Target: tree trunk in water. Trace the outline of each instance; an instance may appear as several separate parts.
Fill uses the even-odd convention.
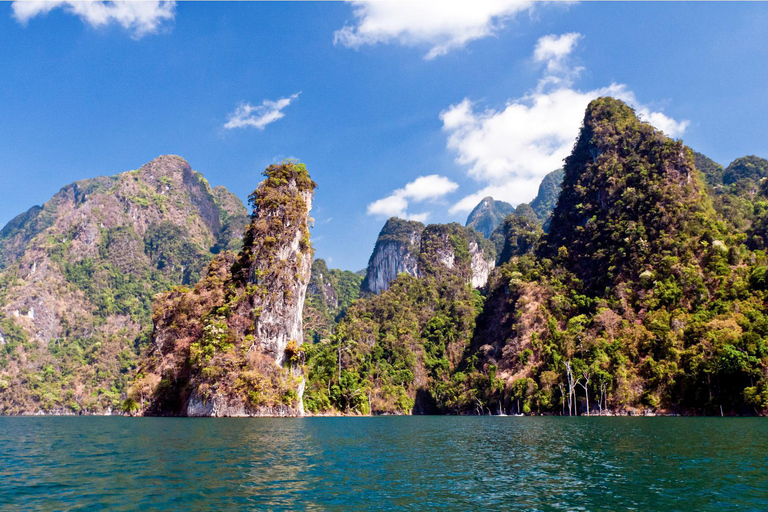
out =
[[[565,362],[566,371],[566,375],[568,380],[569,393],[568,398],[568,404],[569,416],[571,416],[572,405],[574,405],[575,399],[574,385],[573,374],[571,369],[571,365],[570,361]]]

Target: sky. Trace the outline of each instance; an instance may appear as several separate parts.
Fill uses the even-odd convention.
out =
[[[304,162],[316,183],[312,236],[317,255],[332,267],[356,270],[365,268],[381,226],[390,215],[432,223],[465,222],[468,212],[486,195],[515,204],[532,200],[543,175],[559,167],[575,141],[586,104],[595,97],[609,95],[628,101],[645,120],[724,165],[748,153],[768,158],[768,3],[536,2],[497,0],[396,2],[249,3],[167,2],[12,2],[0,6],[0,225],[36,204],[41,204],[72,181],[133,170],[162,154],[179,154],[214,185],[223,185],[243,199],[256,188],[267,165],[292,157]]]

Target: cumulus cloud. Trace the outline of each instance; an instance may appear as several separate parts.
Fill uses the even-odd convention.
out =
[[[491,36],[503,27],[505,22],[521,12],[532,8],[533,2],[526,0],[475,0],[471,2],[464,0],[425,0],[405,1],[393,0],[389,1],[369,2],[353,1],[354,23],[334,32],[334,43],[357,49],[364,45],[394,43],[409,46],[426,46],[430,48],[424,58],[429,59],[446,54],[452,50],[461,48],[471,41]]]
[[[229,114],[227,122],[224,124],[224,128],[228,129],[248,127],[253,127],[262,130],[269,124],[284,117],[283,109],[291,104],[291,102],[297,99],[300,93],[296,93],[288,97],[278,99],[277,101],[263,100],[261,105],[253,105],[249,103],[240,104],[234,112]]]
[[[541,37],[537,42],[534,52],[534,60],[538,62],[547,62],[550,67],[557,63],[561,63],[575,48],[578,42],[583,36],[579,33],[574,32],[561,35],[549,35]]]
[[[540,39],[534,54],[534,60],[547,63],[546,70],[536,89],[520,98],[510,100],[504,108],[499,110],[479,110],[471,100],[467,99],[451,106],[440,114],[444,130],[447,134],[447,147],[457,153],[457,162],[467,167],[469,175],[483,185],[479,191],[463,198],[451,207],[451,213],[468,212],[484,197],[489,196],[516,204],[529,201],[533,198],[544,175],[562,166],[563,160],[571,151],[579,130],[587,105],[591,100],[601,96],[610,96],[620,99],[633,106],[640,117],[672,137],[681,135],[688,126],[688,121],[678,121],[639,102],[627,85],[614,83],[606,87],[585,91],[573,88],[568,80],[561,77],[573,77],[573,69],[566,60],[581,37],[578,33],[561,36],[546,36]]]
[[[579,75],[583,68],[575,66],[569,64],[568,58],[577,46],[579,40],[584,37],[579,33],[573,32],[561,35],[549,35],[541,37],[537,42],[533,57],[535,62],[541,62],[546,63],[546,74],[540,84],[540,88],[550,85],[565,84],[571,84]]]
[[[175,18],[175,2],[167,0],[155,1],[83,1],[71,0],[67,1],[57,0],[51,1],[25,0],[11,2],[14,19],[25,25],[33,18],[59,8],[77,16],[95,28],[106,26],[115,23],[130,31],[133,37],[137,39],[149,34],[156,33],[168,22]]]
[[[367,211],[369,215],[388,217],[397,217],[425,222],[430,213],[408,214],[407,210],[411,202],[422,202],[426,200],[434,200],[442,197],[456,190],[459,186],[444,176],[436,175],[422,176],[407,184],[403,188],[395,190],[388,196],[373,202],[368,205]]]

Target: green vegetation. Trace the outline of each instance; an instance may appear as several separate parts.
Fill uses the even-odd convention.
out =
[[[540,184],[537,196],[530,205],[537,218],[542,224],[545,231],[548,230],[551,216],[555,208],[560,193],[561,185],[564,175],[564,169],[558,169],[546,175]]]
[[[724,170],[722,166],[701,153],[693,151],[695,166],[702,174],[706,183],[711,187],[717,187],[723,185],[723,176]]]
[[[629,106],[605,97],[590,104],[580,137],[566,164],[561,196],[553,215],[550,231],[533,254],[512,257],[497,273],[473,342],[478,358],[469,377],[478,394],[479,409],[561,413],[650,410],[716,414],[762,413],[768,404],[762,399],[768,358],[764,291],[757,286],[762,282],[764,253],[748,253],[743,237],[718,220],[695,168],[693,154],[679,142],[670,140],[636,118]]]
[[[740,159],[722,173],[725,183],[717,183],[721,168],[637,119],[633,111],[620,101],[604,97],[591,103],[578,141],[564,168],[561,193],[546,236],[526,208],[507,217],[492,236],[501,258],[484,297],[465,286],[465,249],[452,225],[425,228],[419,262],[425,277],[400,276],[384,294],[358,300],[347,310],[330,338],[307,351],[309,371],[306,403],[309,411],[353,413],[553,413],[557,414],[671,412],[690,414],[766,414],[768,410],[768,276],[768,259],[764,251],[768,206],[760,187],[765,174],[759,158]],[[444,262],[449,251],[460,265],[450,270]],[[739,205],[733,198],[746,201],[743,207],[728,210],[724,204]],[[700,177],[707,177],[715,207]]]
[[[324,260],[318,259],[313,262],[303,315],[305,339],[310,342],[317,342],[329,338],[337,322],[351,304],[359,298],[363,276],[358,273],[336,269],[329,270]]]
[[[506,262],[517,256],[521,256],[532,251],[535,245],[544,233],[536,220],[532,220],[529,216],[521,216],[521,207],[515,213],[507,217],[491,236],[491,240],[494,244],[498,255],[497,259],[497,263],[501,264]]]
[[[2,231],[0,295],[6,306],[0,320],[0,385],[3,413],[35,410],[89,412],[119,407],[129,414],[185,414],[193,405],[251,414],[298,412],[300,381],[305,377],[304,407],[313,414],[512,413],[539,414],[653,413],[768,415],[768,175],[768,161],[752,156],[738,159],[725,168],[644,123],[621,101],[603,97],[590,103],[577,141],[563,168],[546,177],[535,200],[506,216],[488,238],[459,224],[429,225],[398,219],[388,219],[376,244],[395,244],[394,257],[409,258],[409,274],[400,274],[382,294],[360,294],[369,289],[359,273],[330,269],[322,259],[312,262],[308,210],[315,185],[303,164],[287,162],[267,168],[264,181],[249,198],[254,211],[247,223],[236,199],[183,166],[184,181],[161,165],[148,180],[142,171],[63,188],[54,200],[17,218]],[[483,290],[471,289],[474,247],[497,265]],[[304,285],[308,288],[303,313],[306,343],[285,337],[284,326],[296,323]],[[228,235],[239,225],[244,231],[242,242]],[[48,297],[66,297],[46,309]],[[195,187],[171,194],[184,182]],[[89,216],[75,215],[87,203]],[[162,165],[180,165],[175,156]]]
[[[768,160],[763,159],[753,155],[736,159],[726,168],[723,174],[723,185],[736,185],[747,180],[752,186],[768,176]]]
[[[286,407],[296,412],[299,406],[298,391],[305,354],[299,340],[290,340],[281,348],[279,339],[287,335],[286,318],[301,314],[299,298],[308,280],[313,250],[309,242],[309,207],[315,185],[303,164],[288,161],[268,167],[264,173],[265,179],[248,199],[253,209],[239,253],[222,252],[210,263],[203,277],[193,288],[181,287],[157,296],[153,309],[153,345],[144,352],[142,365],[129,391],[124,407],[136,413],[187,415],[191,403],[211,404],[237,411],[250,412]],[[343,274],[337,281],[344,300],[350,302],[354,299]],[[169,247],[183,249],[185,244],[177,242],[169,246],[159,242],[151,248],[161,254]],[[291,248],[298,237],[300,241],[297,253]]]
[[[421,234],[421,243],[418,258],[422,279],[403,274],[391,283],[386,292],[355,301],[340,319],[333,336],[307,348],[308,369],[305,405],[310,412],[339,412],[355,414],[380,413],[402,414],[459,411],[464,398],[458,395],[454,372],[469,344],[475,324],[474,320],[482,306],[482,296],[468,284],[471,273],[470,243],[476,243],[493,258],[493,245],[474,230],[455,224],[427,226]]]
[[[185,181],[184,174],[192,172],[186,162],[177,157],[161,157],[137,171],[79,182],[65,187],[48,202],[11,222],[3,231],[0,252],[9,255],[11,264],[0,273],[0,296],[10,312],[0,323],[4,344],[0,338],[0,382],[9,385],[0,402],[0,412],[13,413],[48,411],[83,413],[117,410],[123,401],[141,352],[147,348],[152,327],[152,296],[179,285],[197,281],[213,254],[211,244],[228,226],[210,223],[210,216],[221,216],[234,226],[245,209],[230,200],[227,213],[198,182]]]

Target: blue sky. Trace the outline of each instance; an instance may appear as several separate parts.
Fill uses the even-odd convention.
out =
[[[363,269],[386,216],[394,214],[434,222],[465,221],[468,209],[487,193],[514,203],[530,200],[542,174],[554,168],[575,139],[584,104],[595,95],[612,94],[631,102],[646,119],[722,164],[749,153],[768,158],[768,3],[612,3],[532,4],[500,0],[413,5],[407,1],[370,4],[330,3],[143,3],[138,8],[122,4],[0,4],[0,174],[4,188],[0,209],[0,225],[75,180],[134,169],[161,154],[181,154],[214,185],[223,184],[244,199],[260,181],[260,172],[270,163],[292,156],[306,163],[318,186],[313,214],[315,253],[337,268]]]

